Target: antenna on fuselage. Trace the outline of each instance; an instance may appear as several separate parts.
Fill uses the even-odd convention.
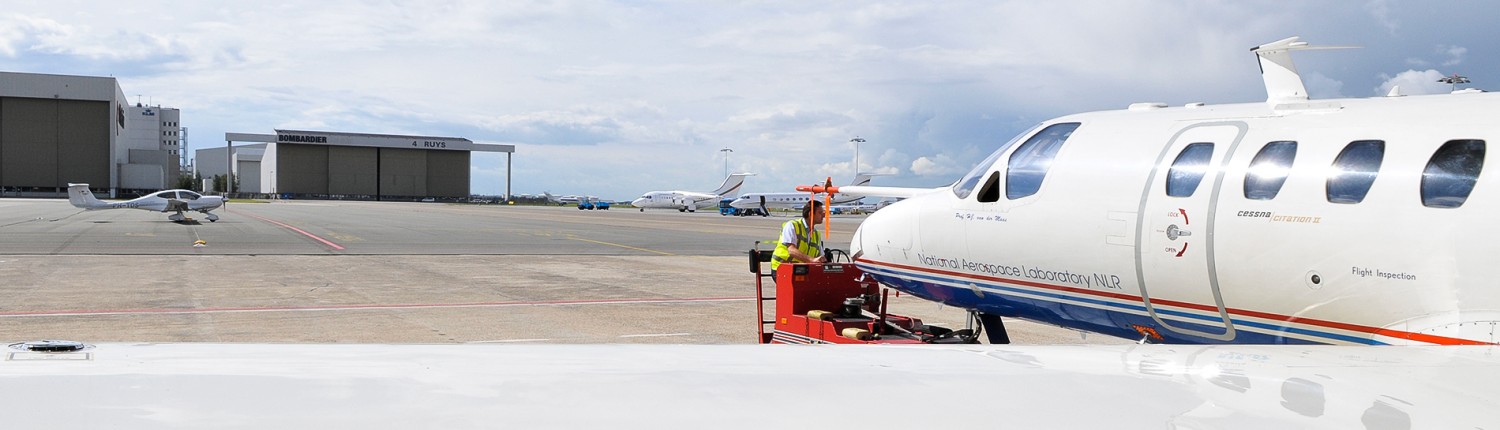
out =
[[[1267,101],[1272,103],[1294,101],[1304,101],[1308,99],[1308,94],[1289,52],[1294,51],[1357,48],[1357,46],[1313,46],[1295,36],[1249,49],[1257,55],[1263,79],[1268,96]]]
[[[1456,73],[1451,76],[1447,76],[1437,80],[1437,82],[1450,84],[1450,92],[1457,91],[1456,85],[1469,83],[1471,82],[1467,77],[1461,76]]]

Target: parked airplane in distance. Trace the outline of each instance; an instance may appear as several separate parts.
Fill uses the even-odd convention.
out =
[[[734,196],[743,184],[745,177],[754,173],[733,173],[728,175],[719,188],[710,192],[698,192],[674,190],[670,191],[650,191],[630,203],[642,211],[648,208],[657,209],[676,209],[680,212],[694,212],[698,209],[711,209],[716,208],[720,199],[724,196]]]
[[[223,207],[226,199],[222,196],[205,196],[190,190],[176,189],[159,191],[146,196],[123,202],[106,202],[98,200],[89,189],[89,184],[79,184],[69,183],[69,201],[73,206],[89,210],[118,209],[137,209],[161,212],[176,212],[168,216],[169,220],[176,222],[188,220],[184,215],[184,211],[197,211],[203,213],[210,222],[215,222],[220,218],[209,211]]]
[[[731,202],[731,207],[738,209],[759,209],[762,216],[767,216],[770,208],[798,210],[805,206],[811,197],[812,193],[796,192],[780,192],[778,193],[749,193],[742,195]],[[863,196],[842,195],[833,197],[832,204],[838,206],[843,206],[861,200]],[[856,175],[850,186],[868,186],[875,175],[867,173],[861,173]]]
[[[799,190],[907,198],[865,218],[849,246],[858,266],[885,285],[917,296],[974,311],[995,344],[1006,341],[1000,315],[1149,342],[1291,344],[1493,344],[1500,339],[1500,291],[1488,279],[1500,246],[1494,215],[1500,212],[1500,172],[1484,172],[1488,141],[1500,141],[1500,94],[1461,89],[1450,94],[1310,101],[1289,52],[1315,48],[1291,38],[1255,48],[1268,94],[1267,102],[1223,105],[1137,103],[1124,110],[1076,114],[1048,120],[1004,143],[953,186],[935,190],[800,186]]]
[[[550,203],[561,205],[577,205],[582,199],[596,199],[596,197],[592,196],[567,195],[563,196],[556,196],[544,191],[543,195],[547,200]]]

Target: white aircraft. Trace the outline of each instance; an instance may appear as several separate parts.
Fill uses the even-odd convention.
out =
[[[556,196],[544,191],[543,196],[551,203],[562,205],[577,205],[581,200],[587,198],[592,199],[595,197],[589,196],[570,195],[560,196]]]
[[[168,216],[169,220],[176,222],[188,220],[183,213],[187,211],[197,211],[203,213],[210,222],[215,222],[220,218],[209,211],[223,207],[226,198],[219,196],[205,196],[189,190],[179,189],[165,190],[124,202],[106,202],[98,200],[89,189],[89,184],[77,184],[69,183],[69,201],[73,206],[89,210],[118,209],[137,209],[161,212],[176,212]]]
[[[794,210],[800,210],[813,197],[811,193],[797,192],[782,192],[778,193],[748,193],[740,196],[729,204],[733,207],[739,209],[760,209],[761,216],[767,216],[770,208],[776,208]],[[832,198],[832,205],[846,205],[859,201],[863,196],[840,195]],[[856,176],[849,186],[867,186],[875,175],[867,173],[861,173]]]
[[[650,191],[630,203],[642,211],[648,208],[657,209],[676,209],[680,212],[694,212],[698,209],[708,209],[717,208],[719,201],[722,197],[735,195],[743,184],[745,177],[754,173],[733,173],[728,175],[720,187],[711,192],[673,191]]]
[[[1500,339],[1500,291],[1487,280],[1500,246],[1494,214],[1500,213],[1500,171],[1484,172],[1487,142],[1500,142],[1500,95],[1469,90],[1439,95],[1309,101],[1289,52],[1315,48],[1293,37],[1256,48],[1269,98],[1264,103],[1172,106],[1141,102],[1125,110],[1076,114],[1046,121],[1006,142],[953,186],[935,190],[835,186],[833,192],[852,195],[908,197],[863,220],[850,246],[858,266],[884,284],[915,295],[977,312],[993,343],[1006,341],[999,316],[1022,318],[1092,332],[1162,343],[1350,344],[1492,344]]]

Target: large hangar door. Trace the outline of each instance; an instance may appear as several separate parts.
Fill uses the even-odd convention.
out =
[[[6,98],[4,116],[0,121],[6,125],[1,131],[5,134],[0,139],[0,161],[4,162],[0,169],[0,185],[11,187],[58,187],[57,162],[59,120],[57,100],[15,98]],[[92,187],[107,186],[107,182]]]
[[[279,170],[276,174],[278,191],[283,193],[324,195],[329,194],[329,146],[278,143],[277,161]]]
[[[378,149],[370,147],[329,146],[328,168],[329,172],[329,194],[349,196],[366,196],[373,197],[379,194],[377,169],[379,161]]]
[[[381,148],[379,152],[379,190],[381,197],[395,197],[399,198],[422,197],[427,196],[427,155],[428,151],[422,150],[387,148]]]
[[[96,118],[113,118],[109,103],[100,101],[78,101],[64,100],[58,102],[58,122],[60,126],[57,132],[58,145],[57,182],[54,186],[65,187],[71,182],[95,184],[90,187],[105,188],[110,184],[110,169],[111,159],[109,139],[114,123],[98,124]],[[165,178],[170,183],[175,183],[176,177]]]
[[[450,197],[461,198],[469,196],[469,181],[470,151],[430,151],[427,155],[427,189],[428,195],[436,197]]]

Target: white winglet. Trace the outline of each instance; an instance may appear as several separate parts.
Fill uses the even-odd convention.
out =
[[[1356,46],[1313,46],[1301,41],[1299,37],[1294,36],[1250,49],[1258,56],[1264,82],[1268,96],[1267,101],[1272,103],[1308,100],[1308,94],[1290,55],[1290,51],[1335,49],[1356,48]]]

